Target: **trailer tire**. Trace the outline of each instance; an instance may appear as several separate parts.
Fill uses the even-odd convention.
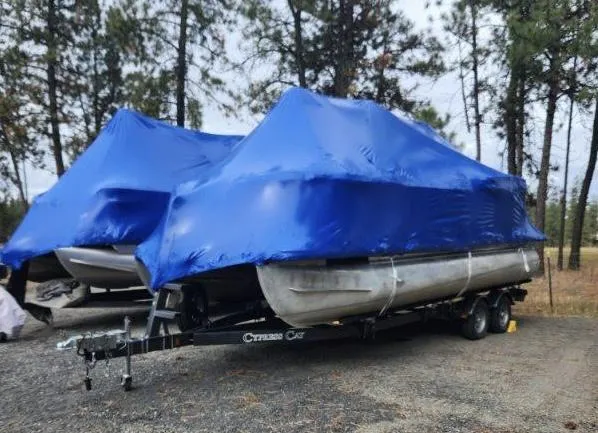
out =
[[[123,376],[121,379],[121,384],[123,388],[124,391],[127,392],[132,390],[132,377],[130,376]]]
[[[479,298],[475,300],[470,313],[464,321],[462,325],[462,333],[465,338],[472,340],[477,340],[485,337],[488,331],[490,319],[490,312],[487,301],[483,298]]]
[[[509,296],[503,294],[498,299],[494,308],[492,308],[491,312],[489,330],[494,333],[504,333],[507,331],[509,323],[511,319],[511,301]]]
[[[197,328],[201,328],[207,324],[208,314],[208,300],[204,289],[198,285],[186,285],[181,288],[182,297],[179,306],[179,313],[177,316],[177,324],[181,332],[185,332]]]

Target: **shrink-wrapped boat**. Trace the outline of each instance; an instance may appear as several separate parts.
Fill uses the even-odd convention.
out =
[[[175,186],[188,179],[200,179],[207,168],[223,159],[243,137],[217,135],[175,127],[127,109],[120,109],[113,117],[90,146],[75,162],[50,190],[36,198],[24,219],[2,250],[1,261],[17,270],[23,262],[30,261],[29,280],[42,281],[71,275],[82,282],[99,287],[118,288],[142,284],[137,275],[132,254],[134,247],[151,233],[161,219],[168,204],[170,193]]]
[[[170,199],[167,213],[155,230],[136,250],[140,272],[147,283],[156,290],[168,282],[185,280],[215,270],[256,266],[265,298],[277,314],[295,324],[316,324],[351,314],[360,314],[408,303],[428,301],[528,280],[539,264],[531,244],[545,239],[525,215],[525,180],[495,170],[462,155],[427,125],[394,114],[371,101],[349,100],[325,97],[303,89],[290,89],[256,128],[220,163],[213,166],[203,179],[181,184]]]

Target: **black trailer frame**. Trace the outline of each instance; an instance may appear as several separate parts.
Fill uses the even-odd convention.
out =
[[[331,324],[307,328],[292,327],[276,317],[264,300],[245,304],[244,308],[204,323],[201,327],[178,333],[169,333],[167,322],[176,318],[177,312],[166,308],[166,300],[169,292],[178,290],[178,286],[170,285],[159,291],[152,304],[145,335],[141,338],[131,338],[131,320],[125,316],[124,329],[76,336],[57,345],[58,350],[76,348],[77,354],[83,358],[86,372],[84,382],[87,390],[91,389],[90,371],[98,361],[126,357],[125,370],[121,378],[121,384],[126,392],[132,388],[131,357],[155,351],[168,350],[190,345],[199,346],[211,345],[276,343],[291,344],[337,339],[374,339],[376,332],[430,319],[466,319],[471,315],[480,299],[484,299],[490,308],[494,308],[502,297],[507,297],[509,304],[526,299],[527,291],[519,287],[523,281],[514,286],[488,288],[462,297],[437,300],[431,303],[408,306],[379,315],[352,316]],[[164,332],[160,333],[161,326]]]

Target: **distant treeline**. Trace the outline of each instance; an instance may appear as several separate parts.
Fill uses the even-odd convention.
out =
[[[25,213],[25,209],[21,201],[13,199],[7,199],[9,200],[0,201],[0,245],[6,242],[19,223]]]
[[[581,246],[598,246],[598,201],[592,201],[587,205],[582,233],[582,237]],[[547,240],[544,246],[553,247],[558,246],[560,229],[559,220],[560,216],[561,204],[557,201],[550,201],[547,203],[545,233]],[[564,238],[565,244],[570,244],[572,238],[573,220],[577,204],[574,200],[567,208],[566,217]]]

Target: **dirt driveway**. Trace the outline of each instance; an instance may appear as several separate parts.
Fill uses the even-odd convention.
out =
[[[69,432],[380,432],[566,432],[568,427],[584,432],[598,432],[598,319],[519,317],[519,330],[515,334],[495,335],[474,343],[463,339],[444,324],[421,325],[382,334],[373,342],[352,341],[312,343],[301,346],[222,346],[206,348],[185,348],[168,352],[158,352],[133,359],[134,390],[125,394],[117,383],[123,360],[112,361],[109,378],[102,363],[93,372],[94,388],[90,393],[82,389],[83,365],[74,354],[57,352],[53,347],[58,340],[81,331],[119,327],[124,311],[71,310],[58,312],[54,330],[30,320],[20,341],[0,345],[0,432]],[[137,313],[134,318],[141,325],[145,314]]]

